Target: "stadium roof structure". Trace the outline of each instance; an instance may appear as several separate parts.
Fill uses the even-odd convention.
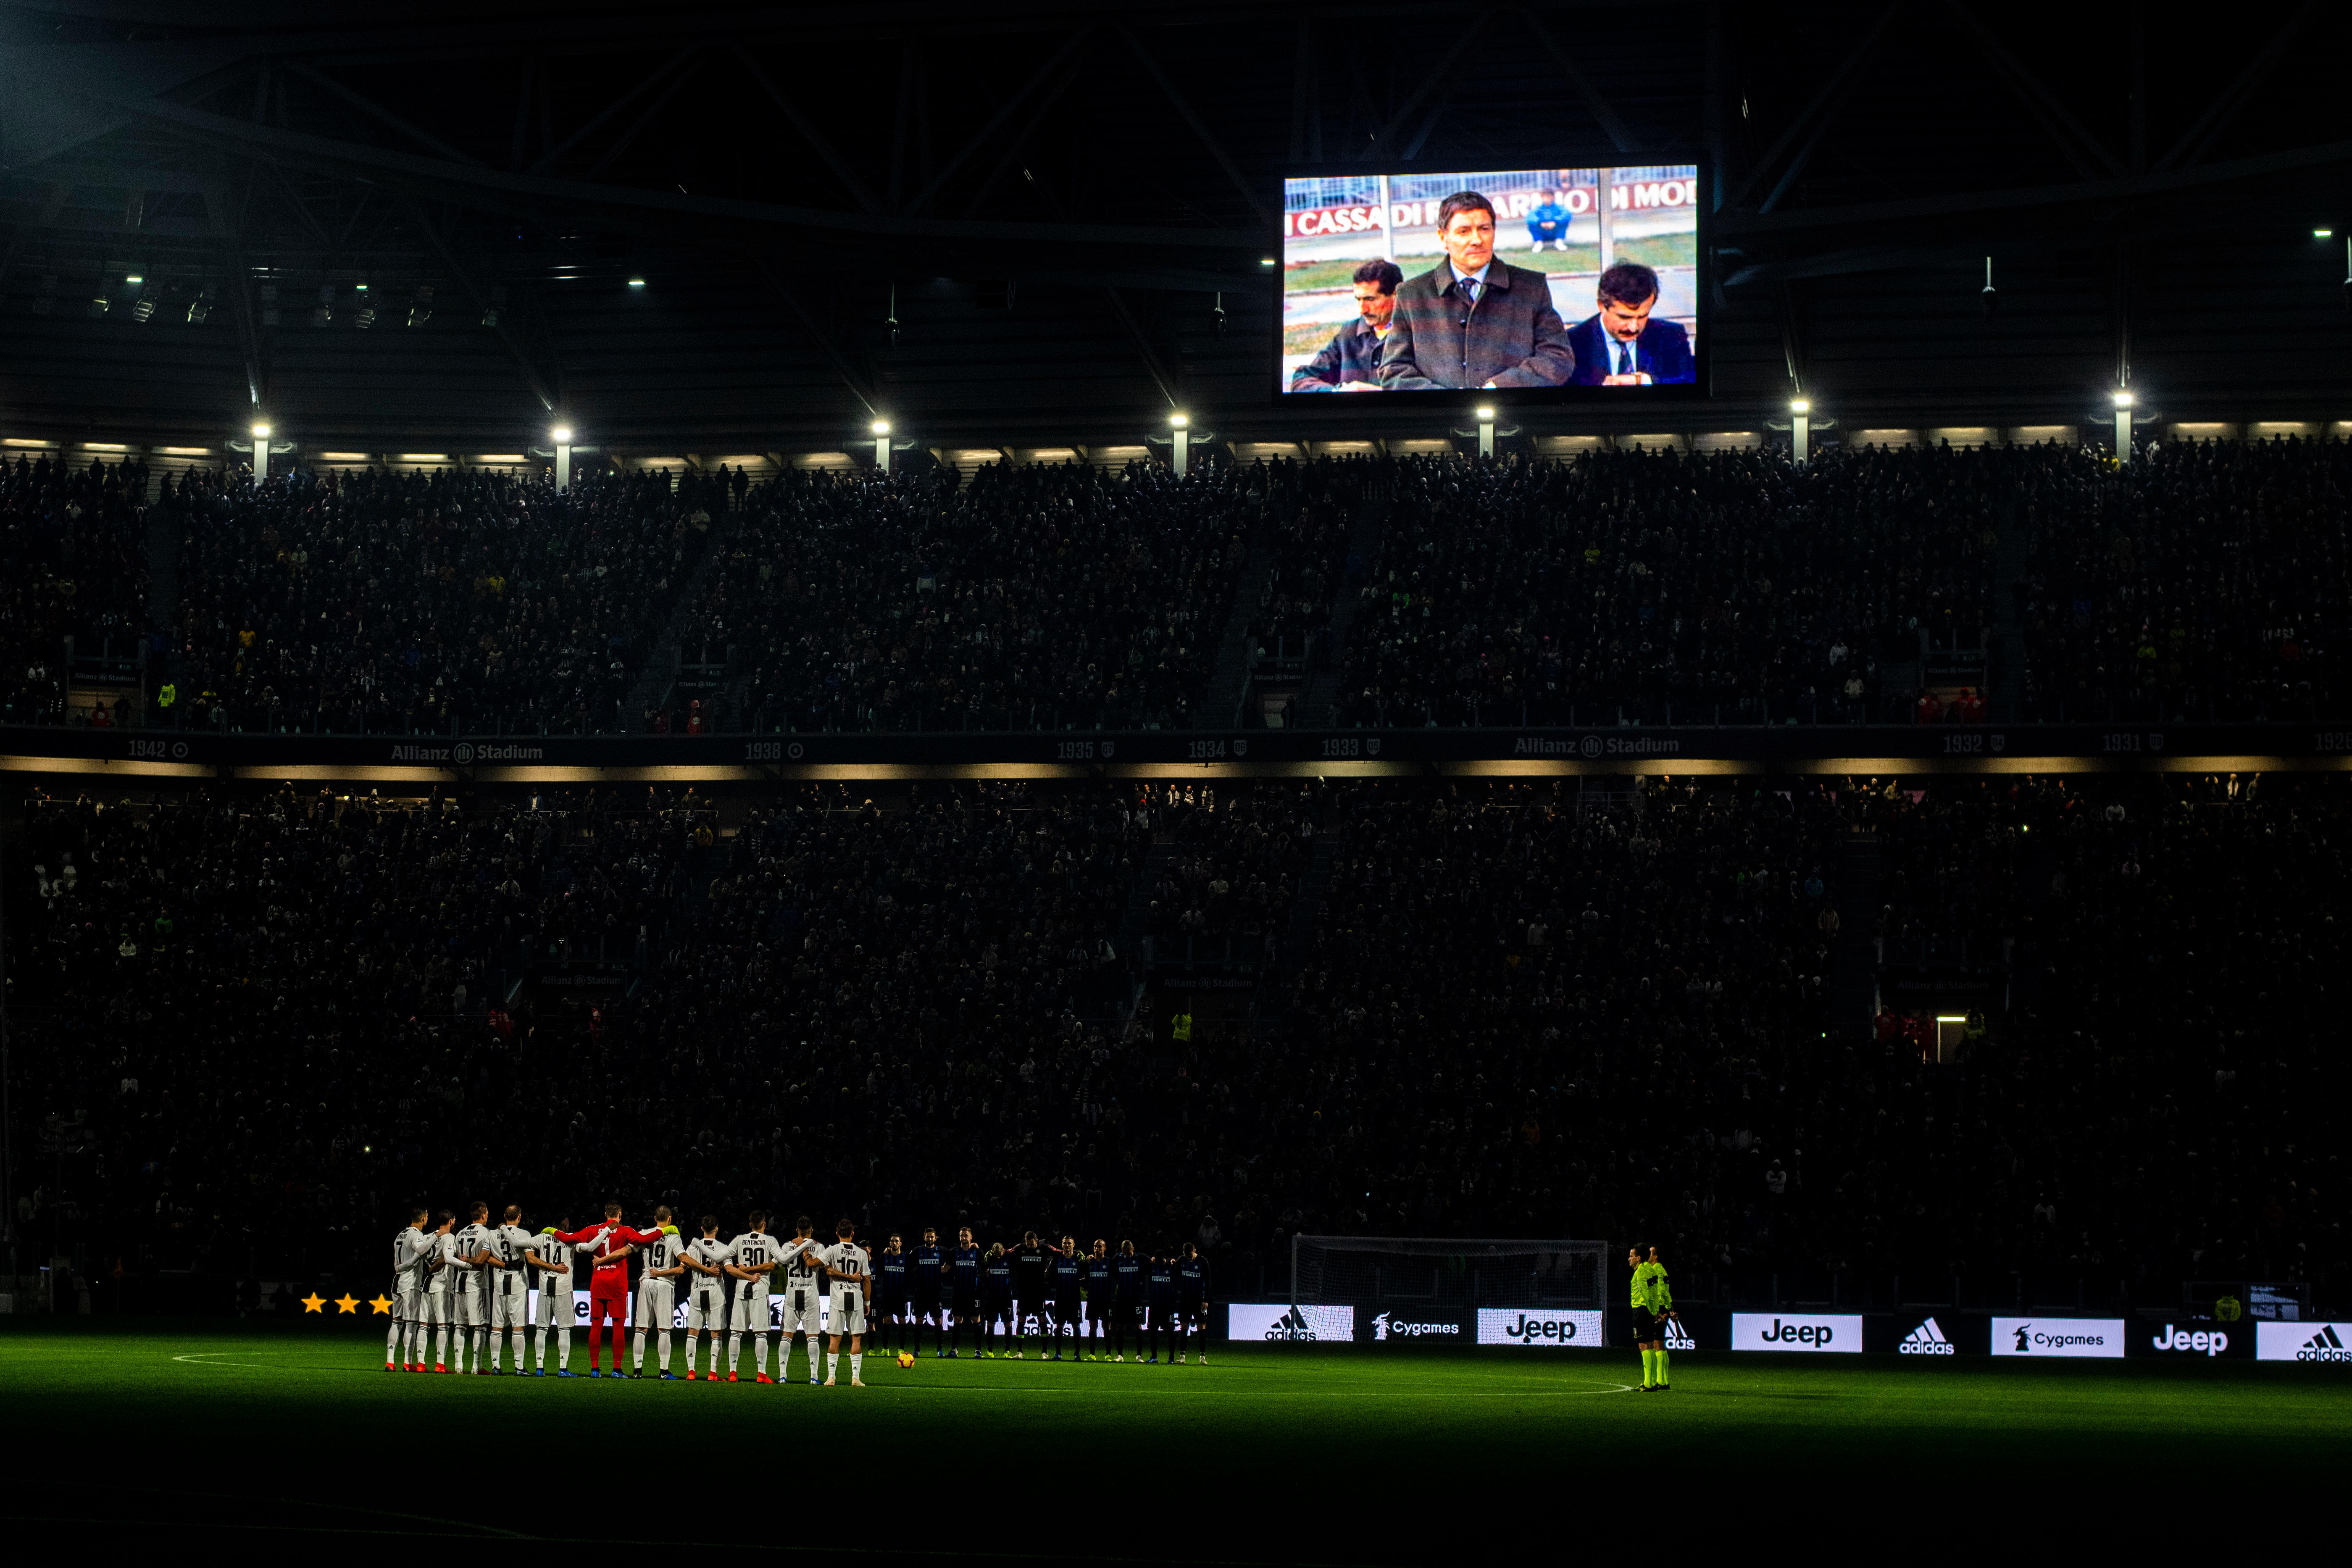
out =
[[[0,422],[83,438],[236,429],[259,411],[317,447],[539,443],[559,415],[586,440],[745,452],[849,441],[882,415],[924,444],[1139,440],[1178,406],[1227,436],[1258,439],[1429,434],[1426,410],[1270,406],[1271,255],[1285,170],[1707,162],[1705,237],[1715,254],[1714,405],[1691,411],[1528,410],[1534,430],[1756,426],[1800,393],[1853,425],[2083,423],[2126,383],[2149,418],[2337,418],[2340,408],[2352,143],[2331,121],[2335,72],[2352,47],[2352,11],[2304,3],[2233,29],[2159,25],[2144,4],[2084,9],[1933,0],[1785,8],[1695,4],[1140,5],[1123,0],[867,4],[853,8],[433,0],[335,15],[283,0],[0,0]],[[1979,306],[1988,257],[2000,310]]]

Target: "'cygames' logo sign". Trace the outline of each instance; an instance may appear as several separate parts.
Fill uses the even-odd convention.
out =
[[[2126,1353],[2126,1325],[2122,1320],[2063,1319],[2041,1320],[2013,1317],[1994,1317],[1990,1326],[1990,1350],[1994,1355],[2120,1358]]]

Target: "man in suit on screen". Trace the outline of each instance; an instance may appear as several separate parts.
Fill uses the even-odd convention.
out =
[[[1569,383],[1578,364],[1542,272],[1511,266],[1495,256],[1496,219],[1493,203],[1480,193],[1463,190],[1446,197],[1440,205],[1438,230],[1446,256],[1435,268],[1402,284],[1380,359],[1380,384],[1388,391],[1411,391],[1554,386]]]
[[[1677,323],[1651,317],[1661,292],[1655,270],[1638,263],[1619,263],[1602,271],[1597,284],[1595,314],[1576,324],[1567,334],[1576,358],[1575,385],[1643,385],[1695,383],[1695,361],[1685,329]]]

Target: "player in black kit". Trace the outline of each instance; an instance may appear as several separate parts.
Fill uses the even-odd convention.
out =
[[[1078,1253],[1075,1237],[1065,1236],[1059,1247],[1052,1249],[1051,1273],[1053,1360],[1063,1360],[1065,1339],[1068,1340],[1073,1359],[1082,1359],[1083,1343],[1078,1338],[1082,1308],[1083,1273],[1084,1260]]]
[[[935,1357],[946,1354],[944,1326],[941,1315],[941,1289],[943,1282],[943,1260],[935,1228],[925,1227],[921,1244],[913,1254],[909,1273],[912,1325],[908,1348],[919,1356],[922,1322],[927,1316],[933,1321]]]
[[[901,1237],[895,1234],[890,1237],[884,1251],[874,1258],[874,1310],[881,1349],[894,1352],[898,1347],[901,1330],[905,1322],[908,1300],[907,1279],[908,1256],[902,1249]]]
[[[958,1356],[958,1344],[963,1326],[968,1321],[974,1325],[974,1352],[979,1353],[982,1280],[982,1255],[968,1226],[958,1230],[958,1244],[948,1265],[952,1314],[948,1339],[947,1357],[952,1359]]]
[[[984,1259],[982,1274],[982,1298],[980,1319],[982,1355],[1000,1357],[1004,1353],[995,1350],[995,1327],[1000,1319],[1012,1321],[1013,1312],[1013,1259],[1000,1244],[992,1244]]]
[[[1033,1317],[1045,1321],[1048,1315],[1046,1287],[1048,1255],[1034,1231],[1025,1232],[1021,1247],[1013,1255],[1013,1332],[1015,1343],[1014,1359],[1022,1359],[1025,1351],[1027,1321]]]
[[[1080,1359],[1099,1362],[1105,1359],[1105,1321],[1112,1310],[1115,1289],[1112,1261],[1105,1240],[1097,1237],[1085,1261],[1086,1316],[1087,1335],[1082,1349],[1090,1348],[1090,1353],[1083,1353]]]
[[[1126,1343],[1130,1333],[1135,1335],[1139,1362],[1142,1361],[1142,1338],[1138,1321],[1145,1289],[1145,1260],[1137,1254],[1133,1240],[1123,1240],[1113,1264],[1113,1360],[1124,1363]]]

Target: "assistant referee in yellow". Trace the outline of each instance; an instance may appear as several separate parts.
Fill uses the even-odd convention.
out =
[[[1661,1392],[1668,1390],[1668,1355],[1665,1347],[1666,1321],[1675,1318],[1666,1270],[1654,1247],[1650,1248],[1645,1261],[1638,1247],[1629,1249],[1628,1263],[1632,1272],[1631,1303],[1633,1311],[1633,1336],[1642,1357],[1643,1381],[1640,1392]]]

